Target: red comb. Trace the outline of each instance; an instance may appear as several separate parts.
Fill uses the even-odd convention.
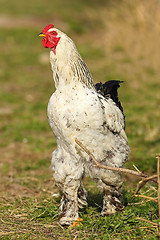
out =
[[[42,33],[46,33],[48,30],[54,27],[54,25],[50,24],[46,26],[42,31]]]

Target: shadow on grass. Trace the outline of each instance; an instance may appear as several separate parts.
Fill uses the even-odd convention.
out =
[[[91,208],[89,207],[96,209],[97,213],[100,213],[102,211],[103,203],[103,194],[99,191],[97,189],[96,193],[94,190],[94,192],[88,191],[87,201],[88,205],[82,209],[82,212],[85,212],[87,208]],[[124,188],[122,191],[122,201],[125,208],[128,204],[127,192]],[[61,193],[60,197],[59,197],[54,200],[57,202],[57,205],[60,205],[61,199],[62,198],[62,194]]]
[[[88,191],[88,195],[87,199],[88,203],[88,207],[94,207],[94,208],[96,207],[98,212],[101,212],[103,204],[103,194],[100,192],[92,192]],[[125,208],[128,205],[127,192],[125,189],[122,189],[122,202]]]
[[[102,208],[103,201],[103,197],[101,192],[92,192],[88,191],[88,198],[87,196],[88,207],[98,208],[96,209],[98,210],[96,211],[101,212]]]

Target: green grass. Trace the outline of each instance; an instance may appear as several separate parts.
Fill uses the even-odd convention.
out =
[[[45,24],[56,22],[58,26],[73,38],[83,58],[91,71],[95,82],[113,79],[119,79],[125,81],[119,90],[119,94],[126,116],[126,132],[128,136],[131,152],[126,167],[133,169],[133,163],[142,171],[152,174],[156,173],[156,155],[159,151],[160,139],[159,134],[160,130],[159,119],[160,106],[159,87],[159,81],[160,77],[158,61],[156,55],[159,51],[159,39],[154,29],[148,33],[145,23],[139,22],[135,10],[140,5],[129,6],[123,0],[121,5],[116,1],[99,1],[95,0],[79,1],[53,1],[49,0],[45,1],[18,1],[1,0],[0,14],[8,17],[8,22],[1,24],[1,33],[0,44],[2,48],[0,56],[0,170],[0,193],[0,239],[105,239],[157,239],[155,229],[140,228],[150,224],[139,221],[135,217],[145,218],[150,221],[158,222],[158,209],[157,204],[150,202],[137,205],[142,199],[131,197],[134,192],[138,180],[129,176],[124,176],[124,202],[126,207],[123,212],[107,217],[100,217],[100,212],[102,205],[102,198],[97,189],[95,183],[88,178],[85,179],[85,185],[89,193],[88,198],[88,207],[80,211],[80,215],[83,219],[83,225],[72,229],[62,228],[57,224],[60,198],[51,197],[58,192],[52,177],[50,166],[51,153],[56,147],[56,142],[48,124],[46,111],[49,98],[55,89],[49,62],[49,51],[44,49],[38,36]],[[124,16],[127,17],[130,12],[129,21],[124,21]],[[141,193],[143,194],[150,186],[149,184]],[[24,18],[29,24],[24,23]],[[148,49],[153,49],[149,53]],[[146,194],[150,194],[151,190]]]
[[[60,227],[56,222],[58,219],[58,211],[59,199],[55,199],[48,196],[46,197],[46,193],[41,193],[41,199],[24,197],[19,199],[18,197],[16,198],[8,204],[4,201],[1,207],[2,212],[5,206],[5,216],[3,216],[3,220],[2,225],[4,232],[8,232],[7,238],[2,239],[11,239],[15,238],[22,239],[51,239],[53,238],[64,239],[68,238],[73,240],[76,234],[79,239],[114,239],[118,238],[127,239],[141,239],[143,235],[143,239],[156,239],[156,234],[153,232],[147,233],[142,227],[148,226],[148,223],[139,222],[135,217],[140,217],[150,221],[154,220],[155,224],[158,221],[157,216],[157,209],[156,204],[148,203],[139,207],[132,206],[126,206],[125,210],[120,214],[116,214],[112,216],[106,217],[100,217],[99,214],[100,208],[95,206],[95,201],[101,204],[99,200],[99,194],[91,192],[89,197],[92,197],[92,201],[89,202],[89,206],[84,210],[80,212],[80,215],[83,219],[83,225],[72,229],[64,228]],[[126,204],[131,197],[131,193],[127,192],[125,196]],[[10,226],[10,230],[5,231],[7,230],[3,227],[7,224]],[[8,233],[12,230],[12,234]],[[127,232],[127,234],[123,234],[123,232]]]

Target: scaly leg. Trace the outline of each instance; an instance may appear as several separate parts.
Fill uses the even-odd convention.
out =
[[[59,217],[59,223],[62,225],[70,225],[79,218],[78,211],[78,207],[81,207],[86,204],[86,193],[83,187],[82,181],[84,173],[84,171],[83,164],[72,157],[67,153],[63,152],[64,155],[62,156],[61,152],[55,151],[52,156],[52,164],[54,172],[54,176],[55,182],[60,191],[63,195],[61,201]]]
[[[122,211],[124,207],[123,206],[122,202],[121,201],[121,196],[120,189],[116,189],[116,187],[114,187],[106,186],[104,191],[103,202],[103,208],[101,214],[102,216],[114,214],[117,211]]]

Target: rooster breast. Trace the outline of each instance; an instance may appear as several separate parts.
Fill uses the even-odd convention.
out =
[[[96,129],[96,125],[97,127],[102,118],[102,113],[97,114],[97,110],[99,109],[98,99],[94,91],[90,89],[86,89],[82,91],[79,89],[72,88],[66,89],[68,87],[65,87],[65,91],[60,91],[56,90],[56,91],[51,97],[48,106],[48,116],[49,122],[54,133],[57,138],[65,139],[67,141],[72,141],[77,136],[78,132],[80,132],[84,129]]]

